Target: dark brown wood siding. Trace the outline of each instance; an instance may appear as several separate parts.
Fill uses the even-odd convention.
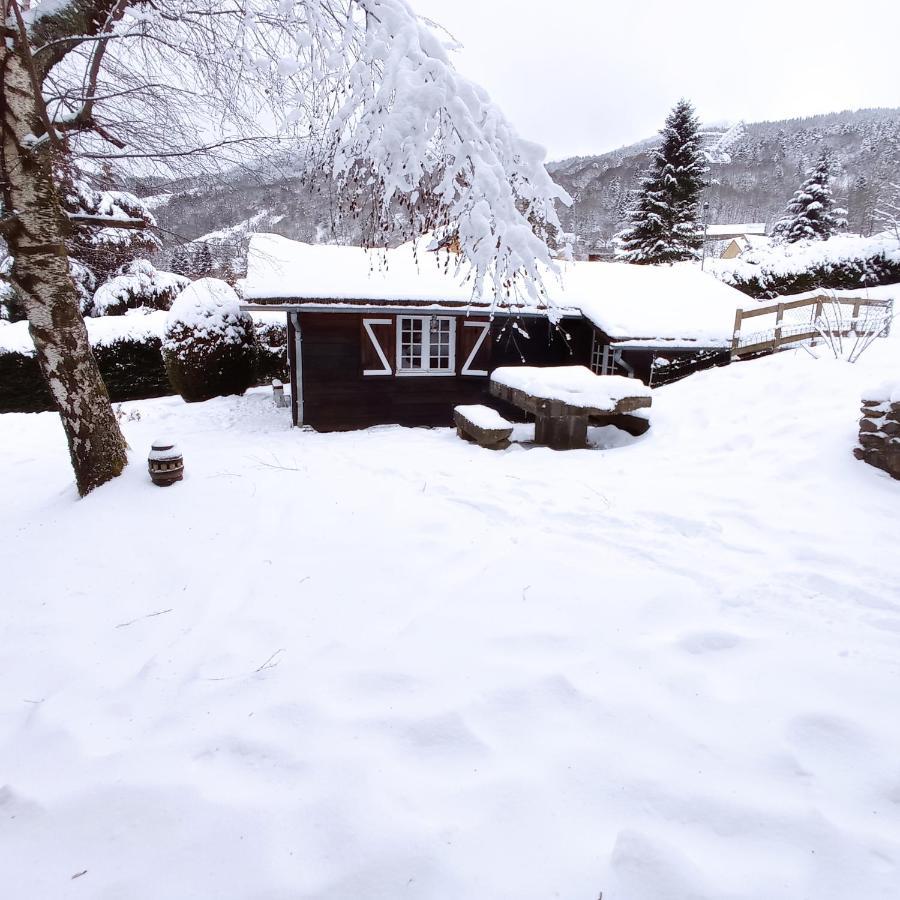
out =
[[[348,430],[382,424],[398,424],[412,426],[451,426],[453,407],[459,404],[485,403],[499,409],[504,414],[515,418],[515,412],[488,396],[488,376],[463,376],[459,374],[467,355],[462,353],[470,338],[462,336],[466,316],[457,317],[457,345],[456,374],[443,376],[363,376],[364,367],[374,363],[371,349],[364,344],[363,318],[394,319],[392,315],[300,312],[299,317],[302,341],[302,383],[304,422],[320,431]],[[492,323],[486,352],[479,352],[476,367],[491,370],[502,365],[542,365],[589,364],[592,328],[583,320],[565,320],[556,327],[543,318],[514,318],[498,315]],[[392,367],[396,366],[394,339],[388,336],[389,345],[382,347]],[[392,327],[382,333],[394,335]]]

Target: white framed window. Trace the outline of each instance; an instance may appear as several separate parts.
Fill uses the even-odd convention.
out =
[[[604,346],[598,336],[596,331],[593,332],[593,338],[590,367],[592,372],[598,375],[605,374],[603,356]]]
[[[599,375],[605,375],[624,374],[628,377],[635,377],[634,367],[622,358],[622,350],[613,348],[607,344],[603,344],[595,330],[593,338],[590,367],[592,372]]]
[[[397,352],[397,364],[396,371],[398,375],[455,375],[455,359],[456,325],[455,317],[429,316],[398,316],[396,334]]]

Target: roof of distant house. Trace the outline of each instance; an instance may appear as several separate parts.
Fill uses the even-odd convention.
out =
[[[766,231],[766,227],[765,223],[754,223],[750,224],[711,224],[706,226],[705,230],[705,234],[708,239],[724,239],[750,235],[765,235]]]

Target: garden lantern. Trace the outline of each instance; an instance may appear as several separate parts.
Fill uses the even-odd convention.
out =
[[[184,467],[183,458],[180,450],[173,440],[166,439],[158,439],[153,441],[151,450],[148,456],[148,467],[150,476],[154,484],[161,486],[168,486],[183,478]]]

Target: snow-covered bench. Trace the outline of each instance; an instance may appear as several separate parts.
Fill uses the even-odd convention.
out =
[[[491,449],[504,449],[509,446],[509,440],[514,426],[492,408],[482,405],[461,405],[454,408],[454,419],[459,437]]]

